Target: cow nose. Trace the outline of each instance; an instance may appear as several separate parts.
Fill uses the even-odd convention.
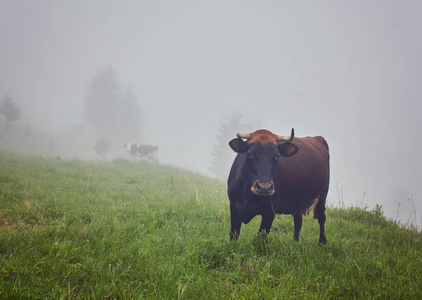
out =
[[[261,195],[272,195],[274,192],[274,186],[273,182],[269,181],[261,181],[257,180],[253,186],[251,190],[256,194]]]

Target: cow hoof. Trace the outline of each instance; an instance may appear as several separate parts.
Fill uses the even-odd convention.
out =
[[[237,241],[239,237],[239,235],[238,234],[234,234],[230,233],[230,241]]]
[[[324,238],[320,238],[319,242],[319,246],[324,245],[327,243],[326,237],[322,237]]]

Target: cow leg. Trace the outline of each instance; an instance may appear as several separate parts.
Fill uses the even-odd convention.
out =
[[[240,234],[241,224],[242,226],[242,221],[241,216],[237,208],[237,205],[233,202],[230,203],[231,219],[231,223],[230,240],[237,240]]]
[[[294,214],[294,240],[297,242],[299,242],[299,236],[302,225],[302,216],[299,211]]]
[[[327,242],[325,234],[325,223],[326,217],[325,212],[321,214],[322,215],[318,217],[318,221],[320,226],[320,233],[319,244],[326,244]]]
[[[262,232],[264,229],[266,233],[269,233],[272,226],[272,225],[275,215],[272,213],[268,214],[263,214],[262,217],[261,225],[259,231],[260,232]]]
[[[326,219],[325,210],[325,205],[328,189],[327,191],[320,195],[320,198],[315,208],[314,213],[314,218],[318,219],[318,222],[320,226],[320,231],[319,244],[326,244],[327,240],[326,241],[325,230],[325,223]]]

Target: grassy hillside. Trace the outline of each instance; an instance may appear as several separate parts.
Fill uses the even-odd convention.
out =
[[[293,221],[291,216],[276,216],[272,231],[266,239],[257,234],[260,217],[243,226],[240,240],[229,243],[230,215],[225,184],[202,176],[178,169],[145,163],[133,163],[123,160],[111,162],[90,162],[55,160],[22,156],[0,152],[0,299],[38,298],[43,299],[140,299],[145,298],[168,299],[291,299],[340,299],[422,299],[422,234],[415,231],[406,230],[384,219],[380,206],[371,212],[354,208],[346,210],[328,209],[326,228],[328,244],[318,247],[318,225],[315,219],[305,218],[300,243],[293,242]]]

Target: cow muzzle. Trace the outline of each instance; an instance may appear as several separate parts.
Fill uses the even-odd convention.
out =
[[[251,190],[254,194],[262,196],[268,196],[273,195],[275,191],[274,184],[272,181],[266,181],[256,180],[251,188]]]

